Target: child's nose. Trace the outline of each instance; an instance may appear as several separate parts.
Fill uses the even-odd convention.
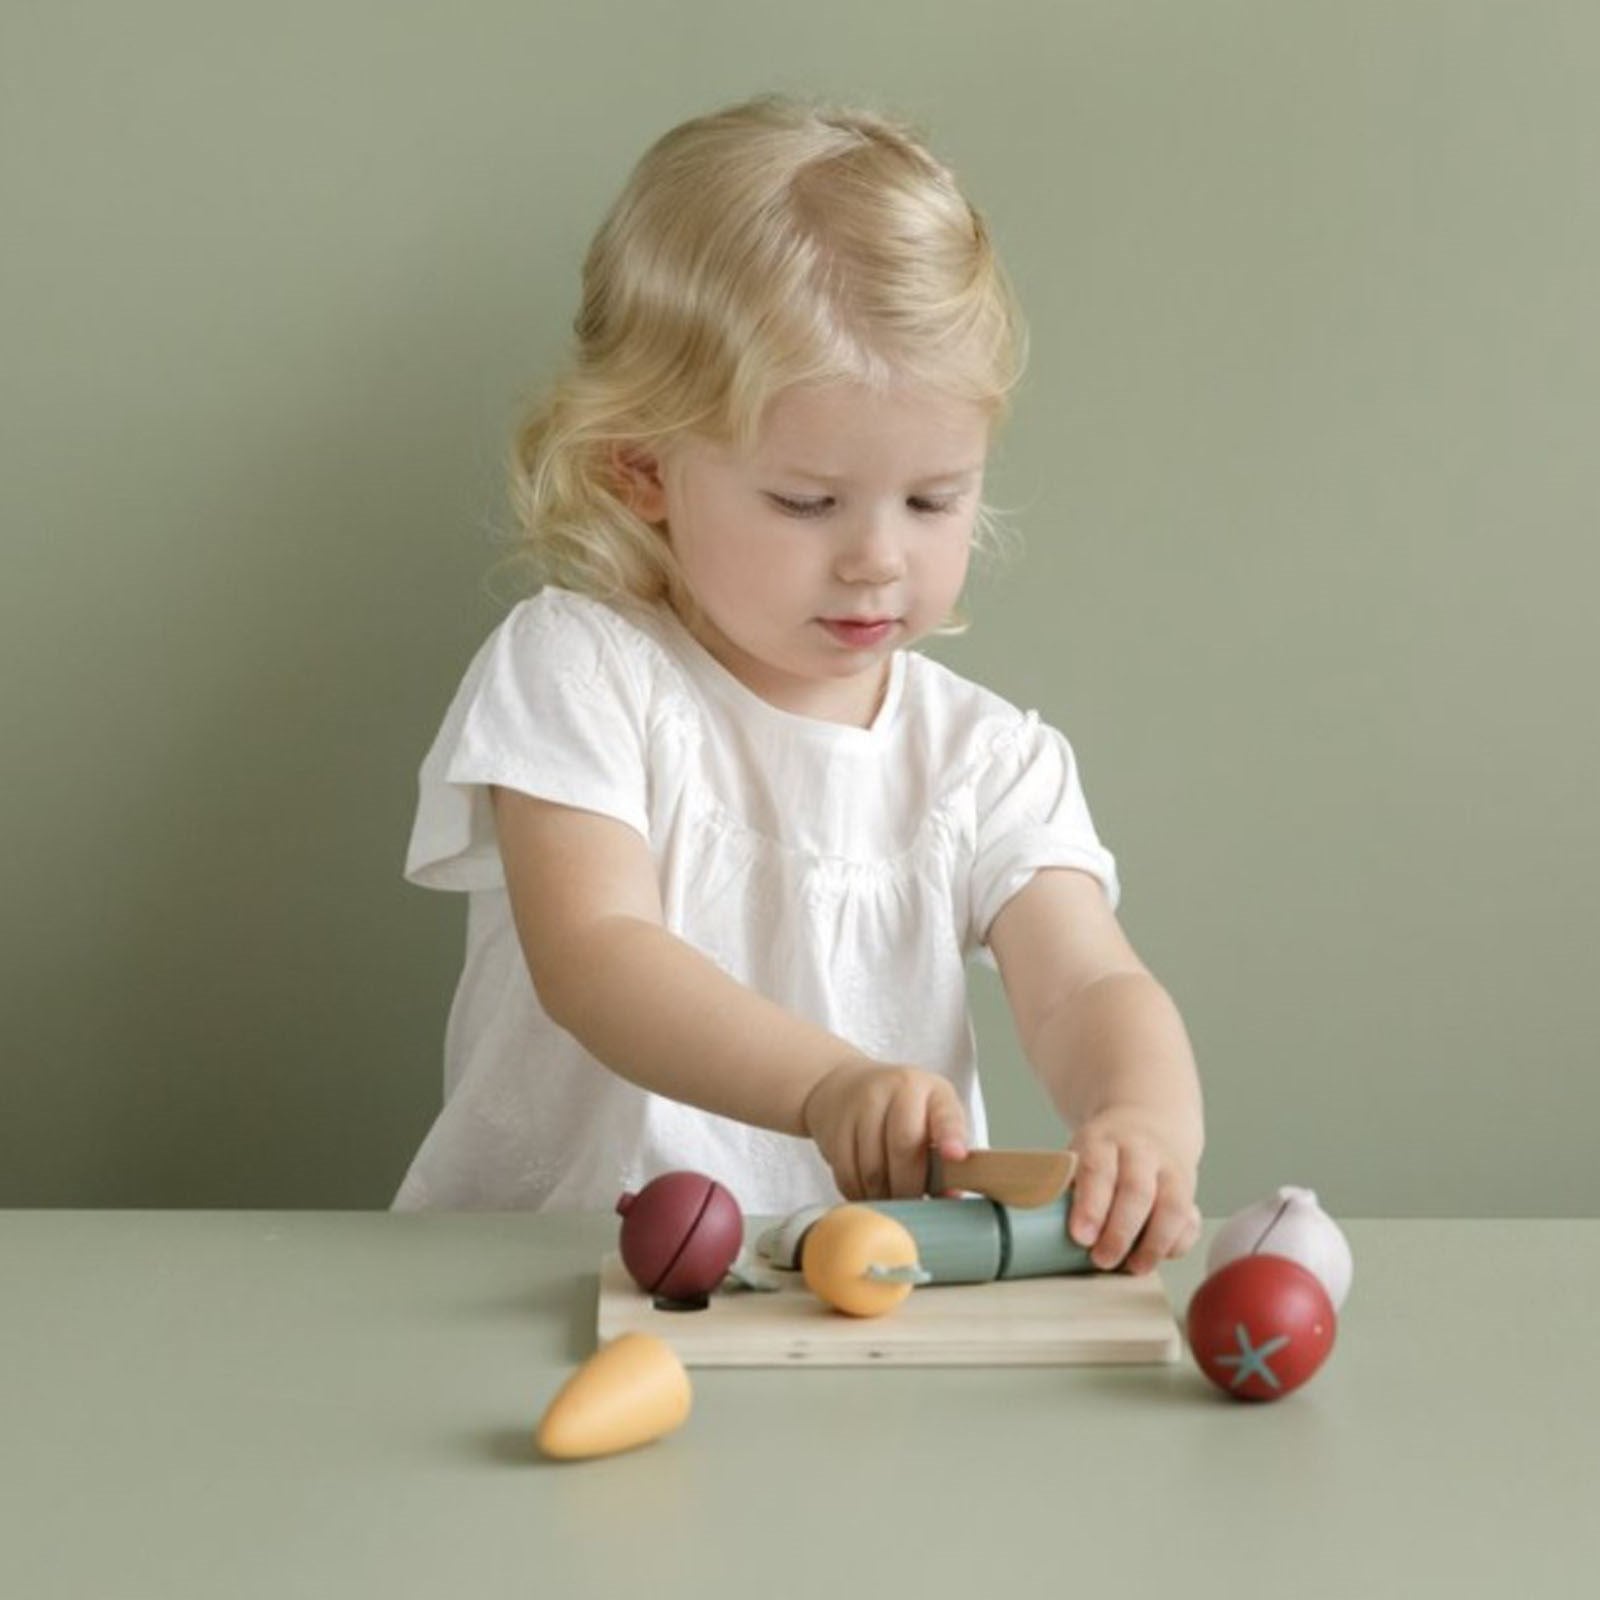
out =
[[[892,513],[872,513],[864,516],[850,528],[836,564],[840,577],[851,582],[884,583],[898,578],[905,571],[905,546]]]

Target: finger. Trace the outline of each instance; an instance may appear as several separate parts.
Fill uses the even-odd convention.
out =
[[[927,1134],[929,1144],[937,1148],[945,1159],[963,1160],[969,1152],[967,1120],[965,1110],[954,1088],[943,1080],[938,1080],[927,1105]]]
[[[1156,1202],[1147,1222],[1135,1241],[1125,1263],[1125,1270],[1134,1275],[1141,1275],[1151,1271],[1170,1255],[1181,1253],[1177,1246],[1190,1225],[1190,1207],[1170,1183],[1158,1183]]]
[[[888,1160],[888,1194],[900,1197],[920,1197],[927,1189],[930,1110],[927,1095],[917,1088],[908,1087],[897,1093],[890,1105],[885,1121],[885,1142]]]
[[[1175,1257],[1185,1255],[1199,1242],[1203,1232],[1203,1217],[1197,1205],[1191,1205],[1189,1221],[1174,1252]]]
[[[833,1164],[835,1181],[844,1200],[853,1203],[865,1198],[858,1171],[853,1146],[850,1151]]]
[[[830,1142],[830,1149],[824,1152],[827,1157],[840,1193],[848,1203],[864,1199],[857,1159],[853,1125],[840,1131]]]
[[[1153,1210],[1158,1195],[1153,1159],[1135,1157],[1125,1150],[1120,1161],[1115,1193],[1105,1224],[1091,1254],[1094,1264],[1104,1270],[1112,1270],[1122,1261]]]
[[[885,1136],[885,1117],[881,1108],[874,1107],[861,1116],[856,1125],[856,1160],[863,1199],[888,1198],[888,1161]]]
[[[1083,1248],[1091,1248],[1098,1238],[1114,1194],[1118,1167],[1118,1149],[1114,1143],[1094,1141],[1078,1149],[1079,1163],[1074,1180],[1068,1226],[1070,1237]]]
[[[960,1161],[968,1154],[967,1125],[965,1112],[953,1089],[941,1081],[930,1096],[925,1111],[927,1149],[920,1155],[925,1169],[923,1176],[924,1182],[932,1178],[932,1153],[936,1152],[942,1161]],[[962,1191],[944,1184],[937,1192],[943,1197],[958,1197]]]

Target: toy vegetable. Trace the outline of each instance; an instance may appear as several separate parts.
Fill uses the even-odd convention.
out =
[[[918,1261],[936,1284],[971,1283],[1017,1278],[1097,1272],[1088,1251],[1068,1237],[1066,1221],[1071,1199],[1070,1193],[1039,1207],[1017,1208],[985,1198],[896,1200],[860,1203],[902,1225],[913,1238]],[[774,1266],[786,1269],[802,1266],[818,1221],[830,1213],[827,1207],[815,1207],[797,1212],[763,1233],[757,1242],[757,1251]]]
[[[918,1266],[916,1242],[899,1222],[866,1205],[842,1205],[827,1212],[809,1231],[803,1258],[803,1275],[813,1293],[840,1312],[861,1317],[879,1316],[901,1304],[916,1283],[928,1281],[928,1274]]]
[[[1203,1374],[1233,1398],[1259,1401],[1280,1399],[1309,1380],[1326,1360],[1336,1337],[1337,1319],[1331,1300],[1319,1279],[1293,1260],[1270,1254],[1240,1256],[1206,1279],[1191,1299],[1187,1314],[1187,1331],[1192,1352]]]
[[[647,1333],[627,1333],[603,1346],[570,1376],[550,1403],[535,1433],[536,1443],[547,1456],[565,1461],[612,1454],[647,1443],[678,1428],[690,1414],[691,1392],[687,1373],[675,1352],[664,1341]]]
[[[736,1200],[722,1184],[698,1172],[678,1171],[659,1176],[637,1193],[623,1193],[615,1208],[624,1219],[618,1240],[625,1268],[644,1291],[676,1305],[701,1304],[721,1283],[743,1244],[743,1217]]]
[[[1353,1276],[1352,1251],[1340,1227],[1320,1206],[1314,1190],[1283,1185],[1274,1194],[1235,1213],[1222,1225],[1209,1247],[1206,1259],[1207,1274],[1215,1273],[1230,1262],[1248,1254],[1270,1254],[1294,1260],[1322,1281],[1336,1312],[1342,1310]]]

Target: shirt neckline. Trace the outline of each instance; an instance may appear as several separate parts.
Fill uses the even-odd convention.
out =
[[[692,634],[668,604],[661,602],[653,609],[677,645],[680,657],[697,678],[721,699],[752,719],[766,722],[773,727],[813,739],[843,743],[872,744],[883,742],[896,717],[903,694],[907,651],[897,647],[889,656],[889,675],[881,703],[870,725],[863,727],[785,710],[764,699],[740,680]]]

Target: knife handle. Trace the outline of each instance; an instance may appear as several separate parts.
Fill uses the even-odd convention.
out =
[[[952,1189],[979,1193],[1006,1205],[1027,1208],[1045,1205],[1060,1197],[1069,1186],[1077,1168],[1077,1157],[1074,1151],[979,1150],[959,1160],[943,1158],[936,1148],[929,1152],[928,1191],[936,1195]]]

